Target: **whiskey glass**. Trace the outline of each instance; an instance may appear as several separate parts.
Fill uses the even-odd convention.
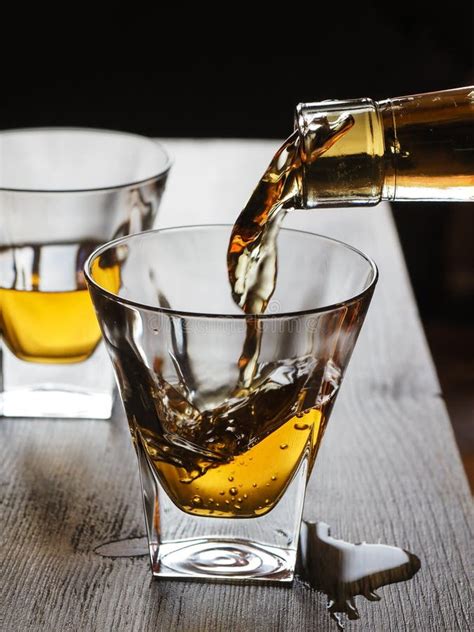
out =
[[[293,578],[305,490],[341,381],[373,294],[377,278],[377,267],[366,255],[341,242],[306,232],[281,230],[278,239],[278,273],[275,291],[264,315],[245,315],[234,303],[227,274],[226,251],[232,227],[211,225],[164,229],[126,237],[100,247],[86,262],[85,275],[117,379],[138,460],[152,572],[155,577],[240,581],[290,582]],[[242,350],[256,330],[260,337],[256,367],[250,384],[241,383]]]
[[[110,418],[114,389],[113,375],[100,335],[100,331],[84,280],[83,265],[90,253],[100,244],[129,233],[151,228],[161,200],[170,164],[165,148],[152,140],[138,135],[102,130],[71,128],[5,130],[0,133],[0,415],[16,417]]]

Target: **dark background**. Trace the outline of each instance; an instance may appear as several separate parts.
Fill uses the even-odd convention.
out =
[[[0,102],[0,128],[65,125],[89,126],[131,131],[157,137],[248,137],[283,138],[291,131],[294,107],[300,101],[369,96],[378,99],[473,84],[472,13],[470,2],[443,4],[439,9],[416,2],[405,12],[396,4],[367,2],[352,6],[336,5],[323,12],[318,4],[285,7],[301,15],[274,10],[265,30],[246,14],[244,28],[234,24],[237,35],[231,36],[229,26],[238,18],[237,5],[221,5],[215,30],[222,37],[211,42],[213,48],[203,51],[202,42],[210,43],[208,35],[197,22],[192,38],[180,30],[178,21],[158,22],[151,38],[132,27],[108,47],[109,64],[98,58],[87,62],[88,32],[81,33],[80,47],[73,56],[60,47],[48,60],[43,59],[41,45],[31,48],[25,64],[7,62],[2,69],[2,92]],[[395,203],[394,213],[420,310],[467,466],[474,467],[474,432],[472,428],[474,359],[474,208],[472,204]],[[169,42],[161,41],[169,24]]]

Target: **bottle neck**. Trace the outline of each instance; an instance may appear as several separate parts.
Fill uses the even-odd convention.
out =
[[[474,141],[473,137],[474,89],[469,87],[441,92],[390,99],[377,102],[367,99],[300,104],[296,112],[296,126],[299,132],[302,162],[302,176],[300,180],[301,207],[375,205],[383,199],[400,201],[409,200],[451,200],[462,201],[474,199]]]

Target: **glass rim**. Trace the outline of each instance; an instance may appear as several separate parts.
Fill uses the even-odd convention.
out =
[[[57,131],[66,132],[92,132],[100,134],[111,134],[117,136],[124,136],[133,137],[142,141],[150,142],[160,149],[164,158],[164,165],[161,169],[151,176],[140,180],[134,180],[121,184],[110,185],[101,187],[90,187],[59,189],[33,189],[29,188],[5,187],[0,185],[0,192],[43,194],[53,195],[55,194],[104,192],[131,188],[144,185],[155,181],[161,178],[168,173],[173,163],[172,157],[169,152],[160,141],[153,138],[131,132],[101,128],[74,126],[48,126],[40,127],[32,127],[16,128],[0,130],[0,138],[8,134],[16,134],[28,132],[53,132]]]
[[[332,242],[354,252],[366,261],[372,273],[372,277],[366,287],[357,294],[339,302],[304,310],[275,313],[248,314],[243,312],[239,314],[212,313],[182,310],[150,305],[120,296],[104,288],[93,279],[90,270],[93,261],[107,250],[111,248],[144,235],[156,234],[165,232],[207,228],[232,228],[233,224],[219,223],[203,224],[175,226],[148,230],[121,237],[101,245],[92,252],[84,263],[84,272],[87,284],[93,287],[107,298],[126,307],[136,308],[145,311],[184,318],[190,318],[216,320],[233,320],[244,321],[248,320],[269,321],[282,320],[335,311],[358,302],[374,288],[378,280],[379,275],[378,268],[373,259],[360,250],[349,244],[337,239],[309,231],[281,227],[280,231],[309,235],[325,241]]]

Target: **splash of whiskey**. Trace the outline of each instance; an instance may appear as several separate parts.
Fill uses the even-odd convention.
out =
[[[350,115],[342,115],[333,122],[323,115],[312,122],[311,127],[305,130],[305,141],[303,145],[298,130],[294,132],[277,151],[233,227],[228,248],[227,264],[233,299],[249,317],[247,321],[247,332],[242,352],[238,362],[240,374],[239,385],[244,389],[249,389],[257,373],[261,341],[261,322],[253,317],[265,311],[275,289],[277,278],[277,240],[279,229],[288,210],[300,206],[305,165],[312,163],[331,148],[336,142],[352,128],[355,119]]]

